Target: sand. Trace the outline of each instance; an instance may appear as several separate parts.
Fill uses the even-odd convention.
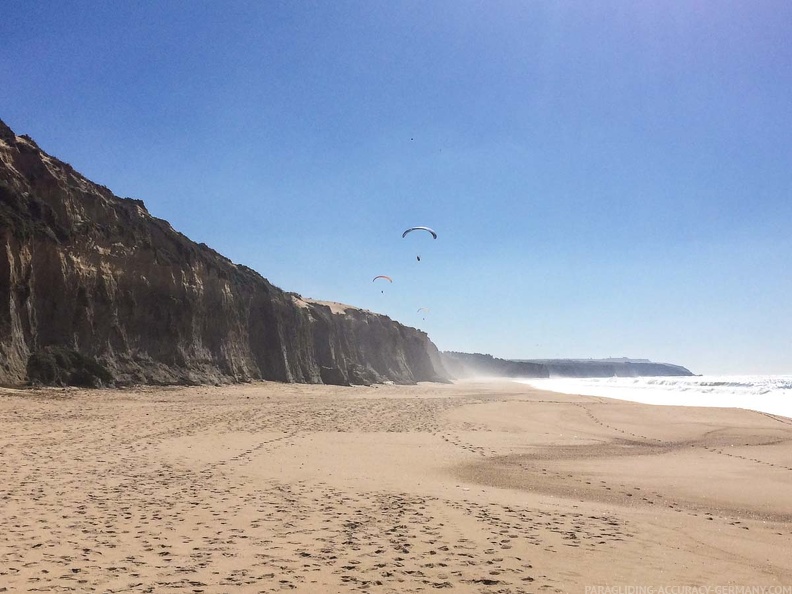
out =
[[[492,381],[410,386],[338,387],[259,383],[226,387],[154,388],[96,391],[50,389],[21,391],[0,388],[0,592],[154,592],[158,593],[379,592],[551,592],[685,594],[687,586],[710,586],[709,593],[736,594],[743,587],[771,586],[792,594],[792,420],[738,409],[658,407],[601,398],[552,394],[517,383]]]

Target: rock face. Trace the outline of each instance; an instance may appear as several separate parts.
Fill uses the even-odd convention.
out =
[[[0,120],[0,384],[20,384],[31,380],[49,383],[96,385],[114,383],[224,383],[258,379],[306,383],[367,384],[385,381],[407,384],[422,381],[446,381],[447,375],[436,347],[423,332],[400,324],[383,315],[341,305],[310,301],[275,287],[255,271],[236,264],[202,244],[196,244],[172,228],[166,221],[152,217],[140,200],[117,198],[111,191],[84,178],[70,166],[46,154],[28,136],[17,136]]]
[[[490,355],[452,352],[443,352],[442,357],[445,368],[456,377],[463,378],[479,376],[492,377],[511,377],[534,378],[562,377],[577,378],[618,377],[675,376],[690,376],[694,375],[687,369],[677,365],[653,362],[646,360],[615,360],[611,359],[599,360],[554,359],[546,360],[508,360],[495,358]]]

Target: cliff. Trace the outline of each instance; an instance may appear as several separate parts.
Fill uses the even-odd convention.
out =
[[[648,360],[612,359],[595,360],[589,359],[510,360],[494,358],[490,355],[452,352],[442,352],[442,358],[445,368],[457,378],[475,377],[511,377],[534,378],[563,377],[577,378],[671,376],[693,376],[692,372],[681,366],[663,363],[654,363]]]
[[[65,163],[45,153],[28,136],[18,136],[0,120],[0,384],[40,383],[95,385],[114,383],[224,383],[261,379],[288,382],[343,384],[366,384],[387,381],[404,384],[447,380],[438,350],[425,333],[374,313],[342,305],[310,301],[277,288],[252,269],[235,264],[205,245],[195,243],[173,229],[169,223],[150,215],[142,201],[115,197],[109,189],[89,181]]]

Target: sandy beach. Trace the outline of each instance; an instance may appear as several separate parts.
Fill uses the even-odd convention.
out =
[[[157,593],[382,592],[586,592],[587,587],[666,589],[685,586],[792,587],[792,419],[738,409],[659,407],[607,399],[546,393],[518,383],[491,381],[409,386],[341,387],[262,383],[218,387],[146,388],[95,391],[54,389],[0,391],[0,592],[153,592]]]

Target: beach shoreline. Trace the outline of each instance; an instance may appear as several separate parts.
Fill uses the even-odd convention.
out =
[[[792,513],[788,496],[792,483],[792,420],[737,409],[652,406],[613,399],[545,392],[517,382],[492,380],[406,386],[339,387],[265,382],[219,387],[130,388],[117,390],[41,389],[0,391],[0,510],[0,591],[157,592],[423,592],[446,588],[456,592],[584,592],[587,587],[792,586]]]

